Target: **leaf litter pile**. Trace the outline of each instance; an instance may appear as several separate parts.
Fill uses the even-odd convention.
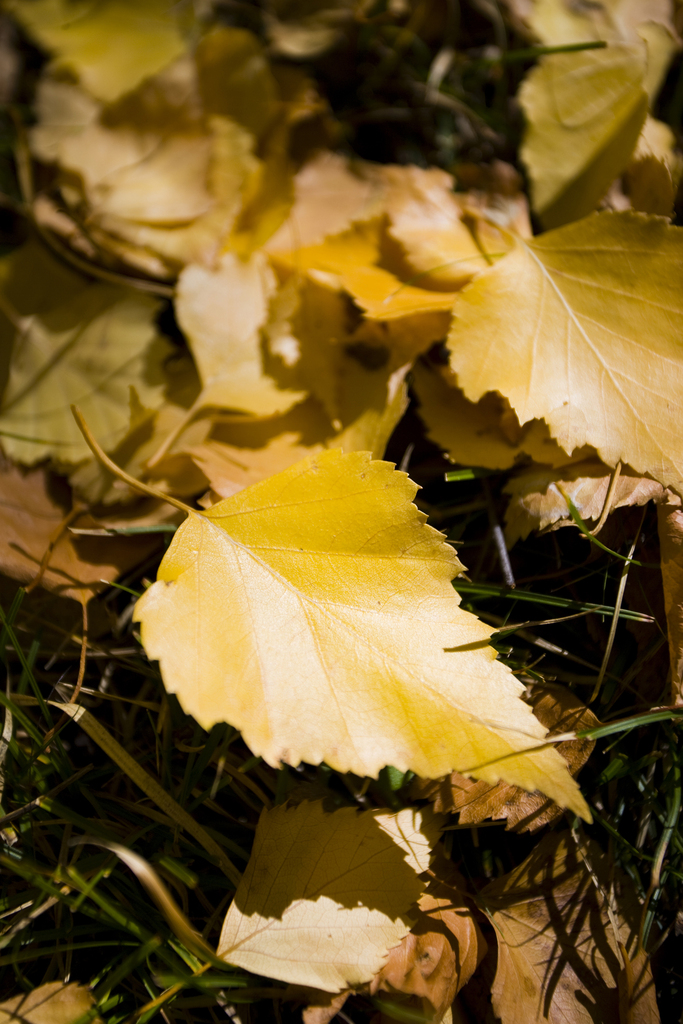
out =
[[[669,0],[607,0],[583,6],[560,0],[283,0],[176,4],[155,0],[4,0],[0,16],[0,652],[4,667],[0,748],[0,1021],[39,1024],[382,1022],[645,1024],[682,1019],[683,830],[679,829],[683,779],[683,231],[682,227],[683,8]]]

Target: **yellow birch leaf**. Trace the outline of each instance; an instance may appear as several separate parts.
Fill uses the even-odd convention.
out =
[[[288,218],[264,246],[269,253],[292,251],[322,243],[327,236],[336,236],[348,230],[353,222],[367,220],[377,214],[382,190],[380,176],[374,166],[357,161],[353,162],[333,152],[322,151],[303,166],[294,178],[294,202]]]
[[[527,241],[518,238],[516,250],[461,291],[449,340],[451,366],[467,398],[476,402],[489,391],[498,391],[507,398],[522,424],[533,418],[544,418],[553,436],[567,452],[586,444],[597,449],[600,459],[610,467],[620,461],[668,486],[683,490],[683,469],[681,429],[683,406],[683,302],[680,285],[683,250],[683,229],[669,226],[665,220],[627,212],[598,214]]]
[[[385,269],[376,266],[360,265],[345,270],[341,277],[344,288],[368,317],[380,320],[389,320],[410,315],[452,310],[457,293],[440,291],[431,291],[405,283]]]
[[[58,64],[75,72],[86,89],[97,98],[109,103],[138,86],[145,78],[155,74],[185,51],[185,46],[179,28],[175,9],[164,0],[146,0],[142,4],[134,0],[104,0],[98,3],[91,0],[10,0],[4,5],[35,40],[54,55]]]
[[[518,695],[524,689],[487,643],[491,630],[461,608],[450,581],[462,568],[457,556],[412,504],[417,486],[390,464],[371,460],[367,452],[344,454],[335,449],[314,456],[215,505],[203,514],[191,513],[176,534],[160,566],[158,578],[138,602],[136,610],[148,656],[159,661],[165,685],[205,729],[224,720],[241,730],[250,748],[272,765],[325,762],[339,771],[375,776],[387,763],[432,779],[454,769],[491,781],[503,778],[528,789],[538,789],[584,816],[588,810],[561,757],[553,749],[537,749],[546,733]]]
[[[410,276],[420,288],[455,291],[488,265],[472,234],[461,218],[461,197],[455,197],[453,178],[444,171],[434,168],[426,170],[418,167],[387,167],[384,174],[387,185],[386,212],[389,218],[389,234],[403,249],[405,257],[413,272]]]
[[[59,980],[39,986],[29,993],[24,993],[0,1003],[0,1024],[74,1024],[96,1005],[93,996],[89,989],[76,983],[65,984]],[[99,1017],[90,1017],[91,1024],[102,1024]]]
[[[419,403],[419,413],[432,440],[445,450],[450,461],[467,466],[480,466],[493,469],[508,469],[527,455],[539,463],[559,466],[571,461],[571,457],[551,437],[545,423],[535,419],[521,427],[508,404],[499,394],[487,393],[477,403],[469,401],[458,386],[456,376],[445,367],[436,369],[418,361],[413,370],[413,384]]]
[[[408,913],[426,885],[418,876],[429,867],[431,847],[439,836],[434,821],[424,823],[419,811],[407,808],[393,815],[370,810],[359,814],[353,807],[327,812],[317,800],[293,807],[281,806],[262,813],[249,863],[224,921],[217,954],[230,963],[276,979],[333,992],[370,981],[382,965],[390,948],[398,944],[413,925]]]
[[[527,76],[520,90],[519,97],[528,124],[520,154],[530,176],[532,204],[546,227],[555,227],[584,216],[593,211],[613,181],[626,167],[636,145],[647,111],[647,95],[642,85],[645,68],[645,49],[621,44],[606,48],[545,56]]]
[[[175,311],[180,326],[186,336],[197,365],[203,388],[197,404],[240,410],[265,416],[284,411],[305,396],[296,391],[278,388],[275,381],[264,373],[261,346],[261,332],[268,316],[268,301],[277,284],[263,253],[256,253],[246,262],[231,253],[225,253],[214,271],[194,263],[183,269],[178,282]]]
[[[227,498],[246,487],[284,470],[308,455],[324,450],[326,439],[332,434],[331,424],[316,399],[310,397],[282,415],[258,420],[244,417],[233,422],[216,425],[210,439],[200,444],[186,445],[185,449],[207,479],[213,492],[221,498]]]
[[[593,3],[577,5],[570,0],[535,0],[527,22],[539,41],[550,46],[601,40],[610,43],[623,43],[640,45],[643,40],[647,46],[647,69],[644,85],[651,99],[655,98],[679,40],[673,20],[674,6],[670,0],[601,0]]]
[[[78,404],[103,447],[111,451],[129,430],[129,387],[134,386],[142,404],[150,409],[162,404],[164,379],[163,365],[171,346],[156,332],[155,319],[160,302],[139,292],[106,284],[92,284],[65,269],[36,243],[30,242],[5,260],[2,275],[5,279],[0,289],[0,338],[5,352],[12,352],[8,377],[0,408],[0,435],[5,452],[17,461],[30,465],[49,456],[61,463],[73,464],[91,455],[70,412],[70,404]],[[35,288],[35,280],[40,280],[40,290]]]

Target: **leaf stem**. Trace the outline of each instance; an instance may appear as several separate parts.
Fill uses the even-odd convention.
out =
[[[88,446],[98,460],[114,475],[139,492],[164,501],[188,514],[196,511],[178,499],[165,493],[158,489],[142,482],[131,476],[111,460],[105,453],[96,441],[78,407],[72,404],[71,410],[78,426]]]

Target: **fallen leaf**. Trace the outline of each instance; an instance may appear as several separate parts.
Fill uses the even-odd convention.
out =
[[[517,869],[486,886],[480,896],[480,905],[490,917],[498,937],[498,966],[492,992],[494,1010],[504,1024],[523,1024],[542,1020],[554,1024],[564,1024],[569,1020],[578,1024],[629,1020],[636,1024],[657,1024],[660,1020],[649,962],[644,953],[635,954],[641,908],[630,879],[618,878],[615,895],[619,940],[633,958],[634,998],[628,1018],[621,1015],[618,981],[623,966],[602,894],[598,892],[569,832],[548,834]],[[592,867],[606,892],[610,890],[610,868],[605,856],[592,841],[586,849]]]
[[[466,466],[479,466],[494,469],[507,469],[526,457],[531,457],[537,462],[554,466],[564,465],[573,459],[551,437],[547,427],[543,421],[533,420],[521,426],[505,399],[499,394],[488,392],[476,403],[468,400],[457,384],[457,377],[446,367],[436,367],[419,361],[413,369],[413,385],[419,404],[419,413],[432,440],[445,450],[450,461]]]
[[[56,541],[41,581],[42,586],[59,595],[77,600],[88,599],[146,558],[157,548],[158,537],[151,536],[98,538],[94,537],[77,537],[67,529],[66,518],[71,509],[69,490],[62,481],[43,468],[23,470],[0,459],[0,571],[24,585],[30,583],[37,575],[43,558],[52,543]],[[99,525],[85,514],[70,520],[70,526],[87,528]]]
[[[378,991],[392,993],[391,1006],[397,1005],[399,1011],[418,1012],[423,1020],[437,1023],[443,1020],[457,993],[469,980],[487,950],[487,944],[474,917],[471,907],[463,895],[465,888],[464,880],[444,858],[432,867],[433,879],[418,902],[418,919],[400,945],[390,951],[388,960],[370,984],[370,994],[375,996]],[[396,993],[403,993],[408,999],[396,999]]]
[[[155,74],[184,52],[185,48],[176,11],[163,0],[146,0],[143,6],[133,0],[112,0],[98,5],[84,0],[9,0],[5,6],[38,43],[54,55],[57,65],[69,69],[77,75],[85,88],[96,98],[109,102],[132,90],[148,77]]]
[[[667,501],[661,502],[658,506],[658,529],[661,553],[661,567],[669,646],[671,673],[671,693],[670,702],[675,705],[683,704],[683,513],[680,507],[680,502],[671,496]]]
[[[683,232],[661,219],[630,213],[604,213],[526,241],[519,239],[516,250],[461,291],[449,340],[451,366],[467,398],[476,402],[489,391],[498,391],[507,398],[522,424],[533,418],[544,419],[557,442],[568,452],[589,443],[609,467],[620,461],[668,486],[683,490],[683,468],[679,459],[683,365],[679,341],[683,311],[679,287]],[[542,338],[543,358],[538,357]]]
[[[669,126],[648,116],[642,130],[632,159],[624,173],[624,187],[634,210],[657,215],[672,216],[676,194],[683,170],[683,159],[677,150],[675,137]]]
[[[459,824],[476,824],[488,818],[507,820],[507,830],[534,832],[561,817],[562,809],[539,793],[530,793],[502,782],[493,787],[485,782],[469,779],[458,773],[453,773],[443,781],[415,780],[411,792],[414,799],[431,799],[434,810],[440,813],[459,813]],[[533,687],[528,699],[536,717],[553,734],[579,731],[597,726],[599,722],[593,713],[569,690],[558,685],[546,684]],[[572,776],[576,776],[588,759],[596,741],[584,738],[559,742],[556,748],[566,761]]]
[[[0,1003],[0,1024],[75,1024],[83,1016],[94,1007],[95,1003],[93,996],[89,989],[76,983],[64,984],[61,980],[39,986],[29,993],[22,994]],[[93,1024],[101,1024],[101,1019],[97,1016],[89,1018]]]
[[[644,48],[616,45],[603,49],[549,55],[542,58],[526,77],[519,92],[519,99],[525,114],[527,126],[520,153],[530,177],[532,205],[546,227],[553,228],[585,216],[594,210],[614,179],[624,170],[635,148],[647,111],[648,99],[642,83],[645,70]]]
[[[388,463],[372,462],[368,454],[331,450],[310,458],[217,504],[203,514],[192,513],[177,532],[160,567],[158,579],[135,606],[148,656],[159,661],[165,685],[205,729],[225,720],[241,730],[248,745],[271,765],[325,762],[337,770],[375,776],[386,763],[432,778],[454,769],[494,782],[502,778],[531,790],[537,789],[584,815],[588,811],[561,757],[553,749],[536,750],[546,732],[518,696],[522,688],[486,643],[491,631],[461,608],[449,581],[462,569],[459,560],[411,503],[417,487]]]
[[[208,33],[199,41],[195,53],[199,90],[203,107],[208,116],[219,116],[240,124],[256,137],[261,137],[271,125],[276,114],[278,95],[277,85],[262,46],[254,34],[242,28],[219,26]]]
[[[380,320],[388,320],[418,314],[428,314],[441,311],[451,312],[457,293],[440,291],[432,291],[406,283],[390,272],[378,266],[357,265],[346,270],[341,276],[342,286],[349,294],[368,317]]]
[[[164,379],[163,363],[171,350],[167,341],[158,334],[155,323],[160,302],[139,292],[105,284],[93,283],[67,270],[36,242],[30,242],[4,259],[0,274],[1,306],[0,319],[4,352],[11,355],[7,380],[0,408],[0,434],[5,452],[15,460],[30,465],[50,455],[57,463],[74,464],[91,455],[71,415],[70,404],[78,403],[103,448],[112,450],[129,429],[129,389],[133,385],[143,406],[154,408],[162,403]],[[34,288],[37,278],[41,283],[40,289]]]
[[[387,191],[385,207],[389,222],[389,235],[402,249],[411,271],[406,276],[422,288],[455,291],[488,265],[487,261],[472,233],[463,221],[462,197],[455,196],[453,178],[444,171],[434,168],[426,170],[418,167],[386,167],[384,173]]]
[[[555,525],[572,524],[571,516],[563,491],[568,494],[584,521],[596,523],[600,518],[612,478],[612,472],[596,458],[574,463],[556,470],[534,467],[511,478],[503,489],[511,497],[506,514],[506,541],[510,547],[519,539],[525,539],[532,530],[544,530]],[[627,467],[623,467],[611,499],[610,510],[630,505],[641,506],[651,500],[662,501],[665,497],[665,490],[658,482],[638,475]]]
[[[431,848],[438,836],[436,825],[422,821],[420,812],[407,808],[395,814],[344,808],[328,813],[318,801],[262,812],[250,860],[225,919],[217,953],[229,963],[280,980],[334,992],[369,981],[380,968],[390,948],[400,942],[412,925],[411,908],[426,886],[418,876],[428,868]]]
[[[301,392],[278,388],[275,381],[264,373],[261,346],[261,331],[267,320],[269,299],[276,289],[276,281],[263,253],[256,253],[245,262],[232,253],[224,253],[214,271],[197,264],[188,265],[181,274],[177,285],[175,310],[179,325],[186,336],[201,378],[203,389],[197,404],[236,409],[264,416],[284,411],[305,397]]]
[[[306,456],[323,450],[332,428],[317,400],[309,398],[281,415],[259,420],[245,418],[216,426],[208,440],[201,444],[188,447],[187,451],[207,479],[216,496],[226,498],[249,486],[286,469]]]
[[[354,18],[355,0],[278,0],[271,6],[265,22],[271,46],[274,53],[289,59],[312,59],[320,56],[337,44],[343,36],[343,31]]]
[[[568,0],[537,0],[531,5],[526,20],[538,40],[550,46],[600,40],[610,43],[647,44],[647,69],[644,84],[651,100],[655,98],[679,41],[673,19],[674,7],[670,0],[640,0],[634,3],[629,0],[600,0],[596,3],[577,5]]]
[[[375,167],[360,161],[351,161],[335,153],[324,150],[302,166],[294,178],[294,200],[287,220],[266,243],[264,248],[270,253],[286,253],[322,243],[326,237],[339,235],[350,229],[353,222],[370,220],[380,213],[383,196],[383,180]]]

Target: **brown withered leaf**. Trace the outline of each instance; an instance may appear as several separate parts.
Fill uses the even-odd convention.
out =
[[[24,584],[30,583],[37,575],[43,558],[51,543],[57,538],[47,568],[42,577],[42,586],[60,595],[79,600],[87,600],[147,556],[157,546],[158,536],[110,537],[103,542],[102,538],[85,536],[76,539],[64,523],[69,511],[69,492],[64,483],[41,468],[24,471],[4,460],[0,460],[0,571]],[[71,521],[73,527],[91,528],[99,525],[91,516],[81,515]]]
[[[483,889],[478,903],[491,919],[498,937],[498,967],[492,990],[493,1007],[503,1024],[528,1024],[535,1022],[585,1024],[656,1024],[660,1021],[651,969],[643,952],[635,956],[641,908],[630,880],[618,875],[614,887],[615,913],[619,937],[632,961],[633,995],[630,1006],[620,1005],[620,982],[624,967],[602,893],[598,891],[569,831],[547,835],[520,866]],[[610,888],[610,864],[595,843],[581,847],[605,894]]]
[[[658,527],[661,555],[661,568],[669,645],[671,672],[671,703],[678,705],[683,704],[683,513],[679,499],[672,495],[667,500],[658,505]]]
[[[562,809],[538,792],[530,793],[502,782],[494,786],[480,780],[471,779],[455,772],[441,781],[415,780],[412,791],[413,798],[427,798],[433,801],[434,810],[440,813],[459,813],[459,824],[475,824],[489,818],[496,820],[507,819],[506,829],[518,832],[533,832],[560,818]],[[528,700],[540,722],[552,733],[561,733],[590,728],[599,724],[594,714],[570,690],[556,685],[534,686]],[[559,743],[556,748],[566,760],[571,774],[576,776],[589,757],[596,741],[588,739],[576,739]]]
[[[418,920],[401,944],[390,951],[387,962],[370,984],[370,994],[389,992],[392,1007],[397,1004],[401,1011],[418,1011],[424,1021],[437,1023],[443,1020],[457,993],[469,980],[486,952],[487,945],[464,893],[466,889],[464,880],[445,857],[433,864],[434,878],[418,902]]]
[[[543,530],[554,526],[571,525],[572,521],[566,500],[559,488],[565,490],[585,521],[597,521],[601,517],[613,472],[597,458],[579,461],[556,470],[543,467],[534,467],[509,480],[504,491],[511,496],[506,516],[506,540],[510,547],[519,539],[523,539],[533,530]],[[663,501],[666,491],[657,481],[639,475],[628,467],[624,467],[619,476],[611,501],[610,509],[633,505],[642,506],[651,500]]]

